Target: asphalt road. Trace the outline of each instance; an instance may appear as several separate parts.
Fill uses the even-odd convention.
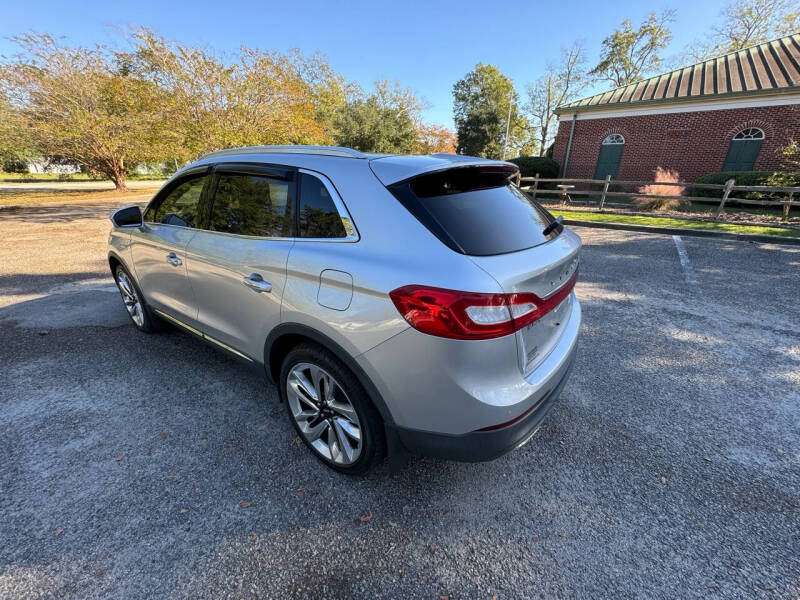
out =
[[[0,598],[461,598],[797,598],[800,593],[800,248],[603,230],[579,230],[585,243],[578,295],[584,307],[583,341],[572,378],[541,432],[524,448],[488,464],[461,464],[417,458],[395,476],[384,467],[359,480],[340,476],[318,463],[295,436],[273,387],[244,367],[176,330],[146,337],[130,326],[107,272],[104,257],[106,204],[0,212]]]

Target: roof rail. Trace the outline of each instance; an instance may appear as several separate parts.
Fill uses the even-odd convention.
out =
[[[333,146],[309,145],[264,145],[260,146],[248,146],[223,149],[202,155],[200,158],[222,157],[239,154],[273,153],[292,154],[309,154],[355,158],[369,158],[366,154],[350,148]]]

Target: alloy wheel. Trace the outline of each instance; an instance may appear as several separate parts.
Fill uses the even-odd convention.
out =
[[[120,269],[117,274],[117,284],[127,311],[133,321],[137,326],[142,327],[144,322],[144,317],[141,303],[133,286],[126,273]]]
[[[287,398],[290,411],[302,434],[310,445],[323,457],[339,465],[346,466],[355,463],[361,454],[362,446],[362,428],[357,414],[345,391],[332,375],[322,368],[314,364],[303,362],[295,365],[290,369],[286,383]]]

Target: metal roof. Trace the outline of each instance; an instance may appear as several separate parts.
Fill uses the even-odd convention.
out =
[[[717,57],[559,106],[556,110],[557,114],[654,103],[660,104],[690,100],[719,99],[754,94],[800,91],[800,32]]]

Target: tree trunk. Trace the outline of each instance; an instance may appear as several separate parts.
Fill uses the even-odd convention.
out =
[[[539,156],[544,157],[547,149],[545,145],[547,138],[547,134],[549,127],[542,127],[541,130],[540,146],[539,151]]]
[[[115,186],[117,192],[125,192],[130,191],[126,185],[126,179],[124,171],[114,171],[108,174],[110,178],[113,182]]]

